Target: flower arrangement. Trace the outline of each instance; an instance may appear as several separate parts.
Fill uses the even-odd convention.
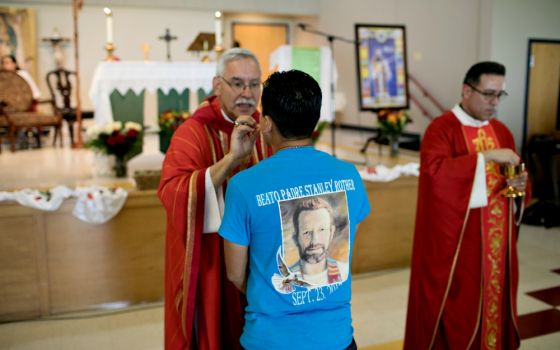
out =
[[[184,121],[190,117],[189,112],[185,111],[180,112],[176,111],[168,110],[163,112],[159,115],[158,122],[159,127],[161,132],[169,132],[173,133]]]
[[[407,124],[413,122],[409,116],[408,111],[402,110],[397,110],[383,109],[377,112],[378,120],[378,126],[381,138],[387,140],[390,146],[390,155],[395,158],[398,154],[398,140],[404,129]]]
[[[394,110],[382,109],[377,113],[378,121],[378,126],[382,134],[391,140],[392,139],[397,139],[402,133],[406,125],[407,124],[412,122],[409,116],[407,111],[403,110]]]
[[[128,122],[124,123],[117,121],[108,123],[103,126],[94,125],[88,128],[86,134],[86,140],[85,147],[93,149],[107,155],[114,155],[116,159],[115,169],[117,177],[121,177],[126,176],[126,161],[141,152],[142,144],[142,128],[140,124],[133,122]]]
[[[111,154],[116,156],[125,157],[141,145],[141,134],[142,128],[140,124],[133,122],[129,122],[123,123],[119,121],[111,122],[103,126],[94,125],[88,128],[86,134],[87,140],[85,146],[96,150],[106,154]]]
[[[159,133],[160,139],[160,150],[162,153],[166,153],[170,143],[173,134],[182,123],[190,117],[189,112],[185,111],[180,112],[176,111],[168,110],[161,113],[158,118],[158,124],[160,129]]]

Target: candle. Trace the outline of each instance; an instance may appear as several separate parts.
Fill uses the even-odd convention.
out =
[[[144,43],[143,45],[144,61],[148,61],[149,59],[150,45],[148,43]]]
[[[107,43],[113,43],[113,28],[112,13],[111,9],[107,8],[104,8],[104,12],[106,15],[106,29],[107,39]]]
[[[222,48],[222,14],[220,11],[216,11],[215,14],[215,44],[216,48]]]

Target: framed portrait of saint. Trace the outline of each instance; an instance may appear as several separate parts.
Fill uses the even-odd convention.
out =
[[[407,109],[409,105],[408,80],[407,75],[405,26],[400,25],[355,24],[356,55],[358,78],[359,102],[361,111],[377,111],[381,109]]]

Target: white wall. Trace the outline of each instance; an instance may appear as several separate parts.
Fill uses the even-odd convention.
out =
[[[478,59],[480,42],[478,28],[480,21],[478,1],[469,0],[457,0],[453,1],[441,0],[396,0],[392,1],[380,0],[324,0],[319,14],[321,30],[354,40],[354,23],[377,24],[397,24],[406,26],[407,55],[408,59],[408,71],[416,77],[444,107],[450,108],[459,101],[461,84],[464,75],[469,66]],[[350,44],[335,42],[335,58],[339,75],[338,90],[346,92],[347,104],[343,116],[339,117],[338,122],[369,127],[376,126],[374,114],[370,112],[360,112],[358,104],[357,77],[354,47]],[[406,127],[408,131],[423,133],[429,120],[422,116],[419,110],[413,104],[410,111],[414,123]],[[437,113],[437,109],[429,108],[433,113]],[[411,91],[418,91],[411,87]]]
[[[491,35],[492,36],[491,53],[491,58],[505,64],[507,72],[506,83],[506,89],[509,95],[500,106],[499,117],[512,130],[519,150],[522,140],[525,102],[528,48],[528,39],[549,39],[560,40],[560,0],[494,0],[494,6]]]
[[[286,15],[316,15],[318,4],[323,0],[284,0],[280,1],[274,0],[85,0],[86,5],[102,7],[106,6],[111,7],[128,7],[180,9],[187,9],[209,11],[221,10],[227,12],[237,11],[242,12],[271,13]],[[42,5],[67,5],[73,2],[70,0],[21,0],[20,3]],[[7,1],[0,0],[0,4]]]
[[[166,59],[166,49],[165,42],[157,38],[165,33],[165,28],[169,28],[172,34],[179,38],[171,43],[171,53],[173,61],[184,61],[189,59],[186,48],[200,31],[214,32],[214,18],[213,11],[205,10],[168,9],[164,10],[153,8],[125,7],[112,7],[113,13],[115,55],[124,60],[143,60],[143,44],[148,43],[151,47],[149,58],[154,61]],[[107,56],[104,47],[106,40],[105,16],[102,7],[85,5],[79,15],[80,46],[81,96],[83,109],[91,109],[91,102],[88,95],[89,86],[97,64]],[[48,97],[48,92],[44,78],[47,72],[55,67],[50,44],[41,42],[40,38],[51,37],[54,27],[58,27],[62,36],[72,38],[73,32],[72,7],[56,5],[23,5],[18,3],[10,5],[16,7],[27,7],[36,9],[38,43],[38,74],[37,81],[44,97]],[[66,68],[75,69],[73,41],[65,46]]]
[[[195,9],[182,7],[172,7],[167,4],[160,9],[152,6],[137,6],[138,0],[136,0],[136,5],[127,7],[110,5],[113,12],[115,55],[122,60],[143,60],[143,46],[145,42],[152,47],[148,58],[152,61],[166,61],[166,46],[163,40],[158,40],[167,27],[178,39],[171,42],[172,61],[186,61],[196,59],[192,53],[187,53],[186,49],[199,32],[214,32],[214,7],[206,4],[207,9]],[[65,68],[75,70],[73,34],[72,5],[39,4],[42,1],[28,1],[20,3],[9,3],[5,5],[22,8],[31,8],[36,11],[38,44],[37,54],[38,66],[37,82],[42,92],[42,97],[48,98],[48,91],[44,78],[47,72],[55,67],[51,44],[41,42],[42,38],[51,36],[56,26],[61,35],[72,39],[71,43],[65,45],[63,50],[66,60]],[[88,94],[90,84],[97,64],[106,58],[105,44],[106,38],[105,16],[101,5],[86,5],[94,1],[87,1],[79,15],[80,47],[81,96],[83,109],[92,109],[92,104]],[[271,21],[275,18],[280,18],[294,28],[296,23],[301,21],[312,22],[312,17],[307,16],[231,13],[228,20],[255,21]],[[277,12],[278,3],[270,2],[268,8],[259,7],[269,12]],[[298,39],[298,33],[294,32],[291,39],[298,43],[306,43],[306,38]],[[224,43],[229,43],[230,33],[226,33]],[[239,3],[245,7],[250,1],[246,0]],[[229,31],[229,21],[223,29]],[[54,4],[61,0],[52,0]],[[190,1],[196,5],[197,1]]]
[[[459,101],[461,82],[468,67],[477,61],[491,59],[503,62],[508,69],[507,88],[511,94],[502,104],[499,117],[511,128],[517,141],[521,142],[525,88],[527,44],[529,38],[560,39],[560,1],[556,0],[354,0],[307,0],[296,6],[297,1],[238,0],[234,1],[164,0],[147,5],[140,0],[114,0],[109,3],[122,3],[130,6],[113,6],[116,54],[124,60],[142,60],[142,43],[151,44],[150,60],[165,60],[165,44],[156,38],[163,34],[166,27],[180,38],[172,43],[173,60],[189,60],[185,48],[200,31],[214,32],[213,11],[220,6],[231,14],[229,19],[255,18],[257,12],[266,13],[266,21],[278,15],[292,24],[317,13],[319,18],[311,23],[314,29],[354,40],[354,23],[387,24],[402,24],[406,25],[408,69],[448,109]],[[101,0],[86,1],[80,16],[80,43],[82,82],[82,98],[85,108],[92,107],[87,92],[96,64],[105,58],[105,22]],[[347,105],[336,121],[340,123],[370,127],[376,126],[373,113],[358,111],[357,75],[354,46],[335,40],[334,49],[339,79],[337,89],[346,95]],[[60,6],[61,0],[25,0],[11,3],[11,6],[35,8],[37,12],[37,34],[39,39],[50,36],[54,26],[59,27],[61,34],[68,37],[72,36],[72,10],[70,4]],[[292,38],[296,45],[328,45],[327,39],[302,32],[292,26]],[[40,77],[54,67],[51,49],[48,44],[40,43],[38,49]],[[422,133],[428,122],[413,105],[411,111],[414,122],[407,130]],[[68,68],[74,67],[73,48],[70,43],[65,50]],[[39,82],[45,96],[47,91],[42,77]],[[49,1],[60,5],[44,4]],[[253,17],[246,12],[252,10]]]

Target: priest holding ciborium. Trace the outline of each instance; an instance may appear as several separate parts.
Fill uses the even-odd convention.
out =
[[[426,131],[422,142],[417,214],[413,246],[409,299],[404,349],[517,349],[520,344],[517,316],[518,260],[516,246],[520,217],[528,197],[527,175],[516,151],[514,137],[506,126],[495,117],[499,103],[507,96],[505,89],[505,66],[495,62],[480,62],[470,67],[464,79],[461,91],[461,101],[452,110],[433,120]]]

